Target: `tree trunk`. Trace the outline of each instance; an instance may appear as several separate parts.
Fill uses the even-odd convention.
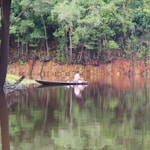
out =
[[[1,39],[0,56],[0,89],[2,89],[5,82],[6,74],[7,73],[8,59],[9,43],[9,32],[10,16],[11,0],[1,0],[1,26],[2,24],[1,31]]]
[[[42,22],[44,27],[45,39],[46,46],[47,54],[48,58],[50,54],[49,53],[49,49],[47,37],[47,33],[46,26],[44,20],[43,15],[41,15]]]

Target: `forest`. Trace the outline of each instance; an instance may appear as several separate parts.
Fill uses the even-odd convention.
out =
[[[54,61],[60,63],[91,64],[96,65],[100,63],[107,63],[117,58],[130,59],[143,59],[148,60],[150,53],[150,0],[76,0],[12,0],[10,22],[10,40],[9,63],[11,63],[18,60],[23,63],[29,59],[34,58],[44,61]]]

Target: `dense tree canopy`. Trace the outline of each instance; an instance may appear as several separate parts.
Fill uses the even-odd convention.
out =
[[[31,54],[35,53],[39,56],[41,56],[41,51],[45,50],[44,56],[59,62],[71,62],[78,63],[96,60],[99,62],[109,61],[116,57],[121,57],[130,58],[130,56],[141,57],[148,56],[150,47],[150,5],[149,0],[93,0],[95,1],[87,0],[56,0],[52,1],[48,0],[20,0],[13,0],[12,4],[10,34],[11,42],[11,48],[17,48],[18,50],[14,57],[18,56],[24,58],[25,54]],[[52,56],[52,51],[54,55]]]

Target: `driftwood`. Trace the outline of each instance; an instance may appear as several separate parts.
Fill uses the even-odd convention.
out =
[[[20,77],[14,84],[14,85],[18,85],[25,77],[24,75]]]
[[[22,82],[22,80],[26,77],[24,75],[22,76],[14,83],[5,82],[4,88],[7,89],[15,89],[18,84]]]

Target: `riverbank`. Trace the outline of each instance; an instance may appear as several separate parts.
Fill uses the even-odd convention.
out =
[[[25,75],[26,79],[30,79],[30,74],[32,69],[32,80],[37,79],[41,79],[53,81],[63,81],[68,77],[71,81],[78,67],[81,71],[82,71],[81,76],[90,83],[97,82],[101,84],[105,84],[113,86],[120,89],[122,88],[137,87],[144,87],[146,83],[150,83],[150,63],[145,64],[143,60],[134,61],[126,60],[119,60],[119,59],[109,63],[105,64],[101,64],[98,66],[87,65],[85,66],[72,64],[74,65],[64,64],[59,64],[52,62],[46,62],[42,67],[42,62],[38,61],[37,60],[32,68],[32,62],[29,61],[29,62],[22,64],[15,63],[8,66],[8,74],[13,74],[19,76]],[[41,74],[40,75],[41,69],[43,66],[43,70]]]
[[[65,80],[66,77],[69,77],[71,79],[74,75],[77,69],[80,69],[82,72],[82,76],[87,80],[93,81],[108,75],[117,76],[131,76],[140,75],[144,76],[149,75],[150,69],[150,64],[145,64],[143,60],[134,61],[126,60],[119,60],[119,59],[109,63],[105,64],[101,64],[98,66],[87,65],[85,66],[81,65],[77,65],[73,64],[74,65],[64,64],[58,64],[51,61],[52,62],[46,62],[43,66],[42,62],[38,61],[35,62],[34,66],[32,66],[32,62],[28,61],[30,62],[22,64],[17,63],[11,64],[8,67],[8,74],[14,74],[18,76],[24,75],[28,78],[30,77],[31,71],[32,69],[32,77],[33,79],[42,78],[55,81],[56,80]],[[41,71],[42,68],[42,73]]]

